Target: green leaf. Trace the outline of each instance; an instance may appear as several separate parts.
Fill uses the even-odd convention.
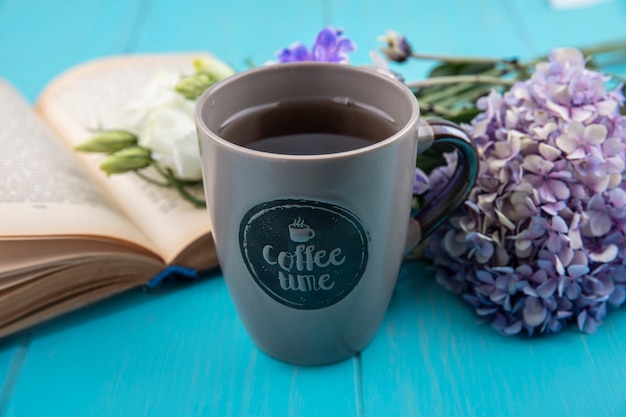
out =
[[[461,112],[455,115],[447,117],[447,119],[453,122],[458,123],[470,123],[477,115],[481,113],[481,110],[474,106],[463,110]]]
[[[467,75],[476,74],[480,74],[493,69],[497,66],[491,63],[448,63],[444,62],[434,67],[430,72],[428,76],[430,78],[442,76]]]
[[[427,174],[428,174],[434,169],[438,167],[447,164],[443,156],[444,150],[440,147],[431,147],[427,149],[417,157],[416,165],[421,169]]]

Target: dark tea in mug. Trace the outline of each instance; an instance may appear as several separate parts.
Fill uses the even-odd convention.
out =
[[[270,153],[294,155],[313,155],[343,152],[361,148],[386,139],[398,131],[398,126],[392,118],[379,109],[359,103],[345,97],[310,97],[287,99],[250,108],[239,111],[223,123],[218,133],[223,138],[231,142],[247,148]]]

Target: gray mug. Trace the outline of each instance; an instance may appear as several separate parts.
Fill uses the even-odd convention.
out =
[[[245,328],[258,348],[275,358],[295,364],[314,365],[336,362],[358,353],[370,342],[379,328],[392,295],[404,256],[463,202],[473,185],[478,165],[476,150],[467,136],[457,125],[443,121],[419,122],[419,103],[407,87],[393,78],[370,69],[338,64],[309,62],[267,66],[237,74],[215,84],[198,99],[195,115],[202,160],[203,177],[208,210],[220,265],[231,297]],[[262,105],[295,97],[301,98],[346,97],[380,110],[395,120],[398,129],[388,138],[361,148],[331,154],[289,155],[253,150],[219,137],[224,122],[239,112]],[[416,156],[434,143],[448,145],[458,150],[459,162],[456,171],[447,187],[412,217],[411,206]]]

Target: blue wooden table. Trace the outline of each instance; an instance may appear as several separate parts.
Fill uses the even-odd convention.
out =
[[[327,367],[294,367],[269,358],[254,348],[237,317],[219,272],[194,284],[168,286],[156,291],[133,291],[0,341],[0,415],[19,416],[508,416],[531,417],[551,416],[610,417],[626,416],[626,309],[611,311],[596,335],[584,335],[571,329],[554,336],[538,338],[503,337],[487,325],[479,325],[471,308],[436,284],[431,271],[419,263],[405,264],[385,320],[371,346],[352,359]],[[343,27],[360,48],[351,61],[356,64],[368,62],[368,51],[379,47],[375,38],[389,28],[407,34],[415,49],[425,53],[533,57],[560,45],[586,46],[626,37],[626,1],[610,0],[581,9],[555,10],[547,0],[455,0],[419,1],[394,0],[222,1],[96,0],[84,1],[0,0],[0,75],[10,81],[32,102],[47,82],[66,68],[93,58],[119,53],[208,50],[238,69],[246,69],[246,59],[260,64],[273,57],[276,50],[298,39],[309,43],[320,28],[328,24]],[[419,63],[400,68],[407,78],[422,78],[428,65]]]

